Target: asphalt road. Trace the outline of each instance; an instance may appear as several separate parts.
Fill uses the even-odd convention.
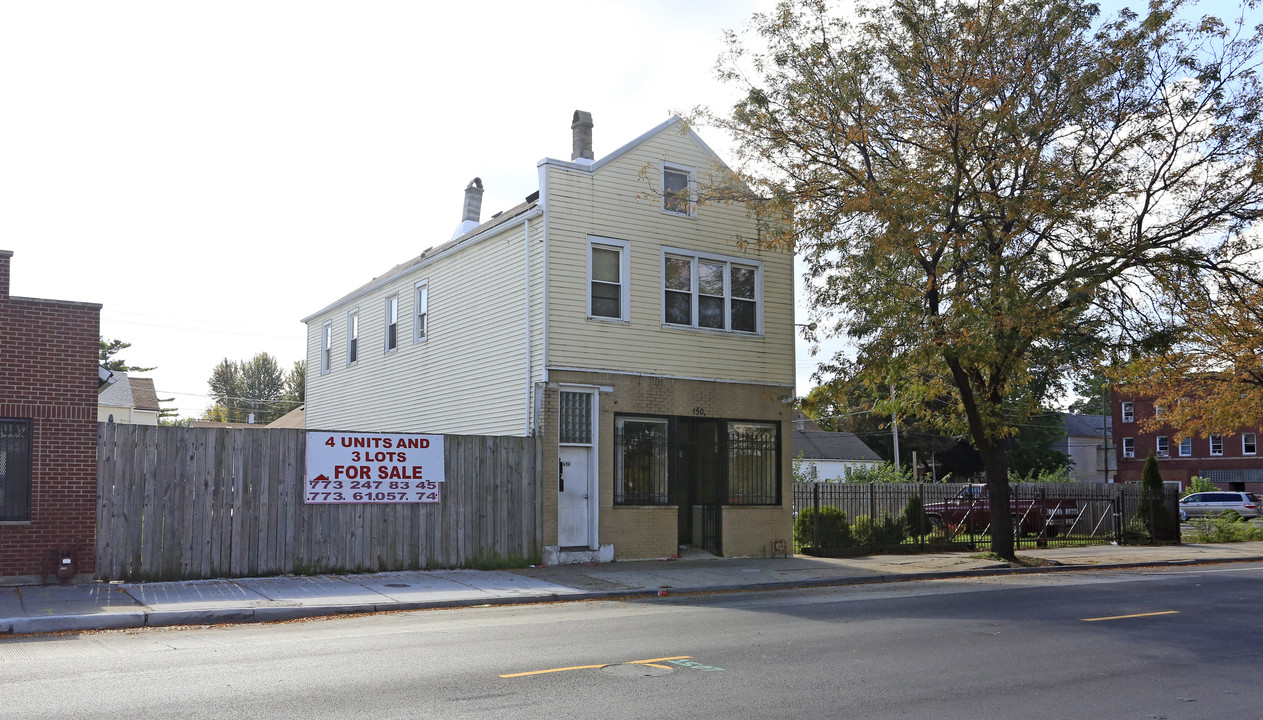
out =
[[[143,630],[0,639],[0,718],[244,717],[343,718],[963,718],[1263,718],[1259,615],[1263,565],[1224,565],[1160,571],[1063,573],[794,591],[670,597],[634,602],[599,602],[396,613],[280,624]]]

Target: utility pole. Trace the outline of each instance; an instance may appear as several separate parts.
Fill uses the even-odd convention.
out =
[[[900,459],[897,415],[896,411],[892,408],[892,427],[893,443],[894,465],[897,470],[900,466]],[[893,385],[892,384],[890,391],[892,402],[892,406],[895,396]]]

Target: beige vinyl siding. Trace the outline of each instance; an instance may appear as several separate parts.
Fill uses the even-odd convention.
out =
[[[715,157],[676,126],[668,128],[593,173],[554,164],[547,166],[550,260],[549,366],[788,385],[794,382],[792,257],[789,253],[741,249],[738,239],[754,239],[757,223],[742,206],[700,203],[693,218],[663,212],[660,197],[662,161],[694,168],[698,186],[711,182],[718,171]],[[739,262],[759,261],[762,265],[760,306],[761,336],[664,326],[662,304],[662,253],[664,246],[729,257]],[[630,243],[630,323],[614,323],[586,318],[588,236],[608,237]]]
[[[500,435],[525,435],[528,400],[524,227],[520,224],[424,264],[365,295],[309,319],[306,425],[310,429]],[[414,343],[414,284],[424,280],[429,285],[427,339]],[[385,299],[394,293],[399,297],[398,350],[385,353]],[[356,306],[360,313],[359,357],[356,366],[346,366],[346,312]],[[320,374],[321,323],[333,319],[333,366],[328,374]],[[537,219],[532,221],[532,235],[539,236]]]

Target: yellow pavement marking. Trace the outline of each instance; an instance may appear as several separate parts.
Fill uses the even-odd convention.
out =
[[[1083,619],[1084,622],[1089,622],[1113,620],[1147,617],[1166,615],[1179,614],[1179,611],[1162,611],[1155,612],[1116,616]]]
[[[604,667],[609,663],[604,664],[577,666],[566,667],[500,675],[501,678],[511,678],[585,669],[594,669]],[[657,662],[691,658],[693,656],[675,656],[671,657],[657,658],[644,660],[630,661],[624,664],[642,664],[664,668],[667,666],[657,665],[653,665]]]

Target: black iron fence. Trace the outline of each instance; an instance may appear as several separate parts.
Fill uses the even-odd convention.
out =
[[[960,484],[864,484],[804,482],[794,484],[795,552],[827,556],[884,552],[915,552],[988,548],[992,532],[992,511],[985,486]],[[1013,485],[1008,509],[1016,548],[1102,544],[1106,543],[1135,544],[1179,541],[1178,491],[1167,487],[1160,498],[1147,498],[1137,484],[1021,484]]]

